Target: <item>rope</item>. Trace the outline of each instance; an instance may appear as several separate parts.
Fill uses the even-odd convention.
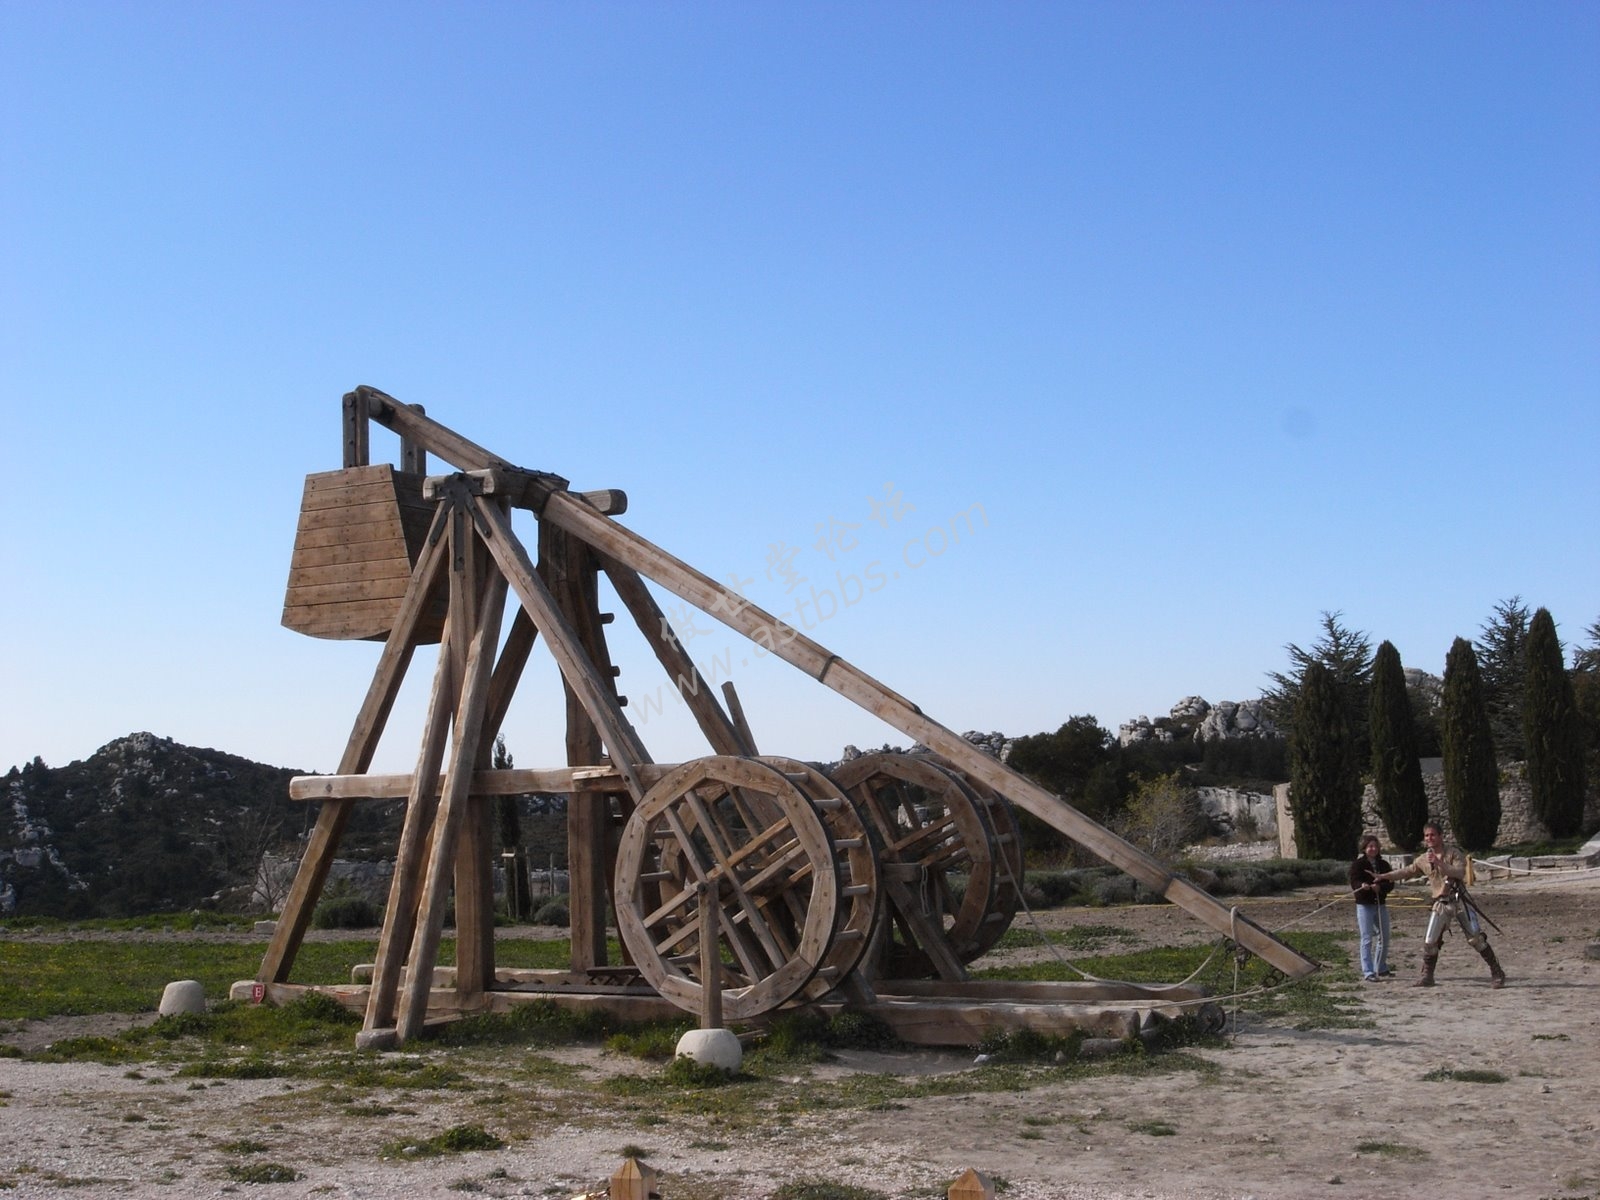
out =
[[[1082,970],[1062,953],[1058,944],[1042,926],[1026,898],[1025,889],[1016,877],[1006,856],[1001,855],[1002,872],[1015,889],[1022,909],[1035,933],[1057,962],[1085,981],[1136,986],[1131,981],[1106,979]],[[1208,996],[1191,1000],[1175,1000],[1164,1002],[1179,1009],[1234,1000],[1234,1023],[1236,1027],[1238,1001],[1244,997],[1269,991],[1287,984],[1287,980],[1270,987],[1264,984],[1241,990],[1239,986],[1240,959],[1235,955],[1233,973],[1233,990],[1224,997]],[[1229,944],[1237,945],[1237,923],[1240,915],[1238,906],[1230,909],[1230,937],[1218,939],[1204,959],[1187,977],[1175,984],[1165,986],[1182,987],[1196,979]]]

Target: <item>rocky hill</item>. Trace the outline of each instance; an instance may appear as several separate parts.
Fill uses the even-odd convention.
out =
[[[263,850],[298,839],[307,816],[306,806],[287,800],[287,782],[296,770],[268,766],[216,750],[192,748],[148,733],[136,733],[106,745],[88,758],[55,769],[36,759],[0,778],[0,913],[86,917],[183,910],[223,898],[228,890],[247,885]]]
[[[54,768],[37,759],[0,777],[0,916],[115,917],[215,906],[238,911],[248,906],[264,856],[297,863],[316,807],[288,800],[288,779],[302,771],[263,764],[217,750],[191,747],[145,732],[114,740],[86,759]],[[1176,737],[1269,737],[1276,733],[1251,702],[1212,705],[1191,696],[1174,708],[1172,717],[1123,725],[1121,740],[1171,740]],[[340,845],[341,857],[358,860],[391,859],[403,816],[402,800],[358,804]],[[565,839],[559,798],[526,797],[522,806],[522,839],[535,863],[565,866]],[[1004,761],[1013,740],[1003,733],[968,732],[964,737]],[[862,753],[854,746],[843,749],[842,760]]]

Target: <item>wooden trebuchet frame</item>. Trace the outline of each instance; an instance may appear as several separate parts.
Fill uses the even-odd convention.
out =
[[[239,994],[293,994],[288,977],[354,804],[368,797],[406,797],[406,814],[376,959],[358,984],[329,990],[363,1012],[366,1044],[391,1045],[452,1014],[499,1009],[535,994],[644,1015],[654,999],[699,1012],[705,1022],[754,1017],[787,1003],[855,1003],[886,1018],[909,1040],[967,1039],[986,1022],[1120,1027],[1119,1018],[1071,1016],[1083,1003],[1165,1005],[1193,1002],[1192,991],[1060,985],[997,989],[968,981],[964,965],[997,941],[1019,903],[1022,859],[1013,802],[1291,978],[1314,972],[1317,964],[944,726],[868,674],[614,520],[627,503],[618,490],[574,493],[560,476],[518,468],[385,393],[363,386],[345,397],[344,469],[309,479],[285,607],[285,624],[316,636],[386,638],[336,775],[293,780],[290,795],[323,803],[258,976]],[[932,750],[934,756],[878,756],[842,766],[832,780],[793,759],[762,758],[730,684],[718,704],[646,587],[646,580],[696,607]],[[573,959],[568,972],[496,971],[487,796],[567,792]],[[618,693],[597,596],[602,573],[688,704],[712,755],[683,765],[653,763]],[[535,643],[542,639],[558,665],[568,700],[567,768],[491,771],[489,753]],[[415,769],[405,776],[367,773],[416,646],[440,646]],[[367,464],[369,421],[400,435],[402,471],[390,474]],[[630,963],[607,963],[605,913],[611,899]],[[454,969],[435,964],[451,893],[457,932]],[[511,527],[516,509],[538,518],[537,563]],[[449,462],[455,473],[426,478],[427,454]],[[511,597],[520,606],[502,643],[503,607]],[[892,974],[938,977],[934,983],[902,987]]]

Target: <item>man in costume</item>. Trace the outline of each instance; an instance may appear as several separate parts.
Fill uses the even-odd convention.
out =
[[[1430,822],[1424,825],[1423,836],[1426,851],[1407,866],[1374,876],[1374,882],[1424,876],[1428,879],[1433,902],[1425,938],[1422,974],[1413,986],[1430,987],[1435,985],[1434,974],[1444,935],[1452,919],[1459,923],[1469,943],[1484,959],[1491,971],[1491,988],[1504,987],[1506,976],[1480,925],[1479,915],[1466,890],[1468,863],[1464,853],[1455,847],[1446,848],[1439,826]]]

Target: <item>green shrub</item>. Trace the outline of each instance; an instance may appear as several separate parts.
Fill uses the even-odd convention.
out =
[[[325,900],[316,907],[313,914],[313,927],[320,929],[366,929],[381,926],[383,919],[383,912],[381,907],[366,897],[355,895],[344,895]]]
[[[531,918],[532,924],[565,927],[570,927],[570,909],[568,897],[564,895],[548,898],[534,910]]]
[[[1093,885],[1090,892],[1092,903],[1098,906],[1124,905],[1134,903],[1139,891],[1136,881],[1129,876],[1117,874],[1099,879]]]

